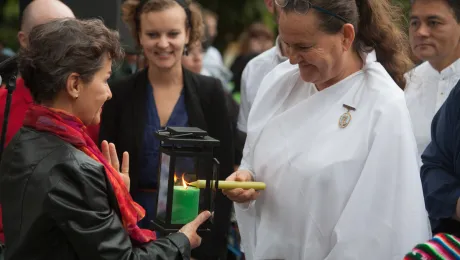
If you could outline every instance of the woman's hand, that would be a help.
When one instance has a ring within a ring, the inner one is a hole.
[[[212,214],[208,211],[203,211],[205,212],[200,213],[194,220],[183,227],[181,228],[179,232],[184,233],[182,234],[186,235],[189,240],[192,249],[197,248],[201,243],[201,238],[196,232],[200,225],[204,223],[211,215]]]
[[[244,203],[249,202],[253,200],[256,200],[259,195],[259,192],[258,192],[253,189],[246,190],[241,188],[237,188],[235,189],[227,190],[223,190],[224,195],[225,195],[231,200],[238,203]],[[245,170],[238,170],[229,176],[226,180],[227,181],[242,181],[240,182],[254,181],[252,175],[249,171]]]
[[[129,166],[129,153],[124,151],[122,160],[121,171],[120,170],[120,166],[117,154],[115,145],[112,143],[109,144],[108,142],[104,140],[101,145],[101,149],[103,154],[107,161],[111,164],[113,168],[119,172],[129,192],[130,188]]]

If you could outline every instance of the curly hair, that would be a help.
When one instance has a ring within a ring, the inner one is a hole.
[[[403,16],[401,8],[391,4],[390,0],[336,0],[332,1],[328,0],[310,0],[311,5],[320,7],[333,13],[342,18],[354,26],[357,33],[353,46],[356,51],[369,53],[374,49],[378,60],[401,89],[405,89],[406,81],[404,74],[412,68],[413,64],[410,58],[410,52],[408,38],[406,34],[402,29],[402,20]],[[324,12],[316,12],[320,20],[320,27],[324,32],[331,33],[338,33],[342,28],[345,22]],[[293,0],[291,1],[282,9],[286,11],[290,11],[294,10]]]
[[[136,41],[139,46],[139,34],[141,27],[140,16],[145,13],[163,11],[180,4],[175,0],[126,0],[122,6],[122,19],[130,28],[133,36],[136,40]],[[185,26],[190,29],[189,44],[203,39],[204,27],[201,11],[197,8],[190,8],[192,1],[190,0],[181,0],[185,6],[186,13],[188,12],[187,16],[189,16],[185,22]]]
[[[83,82],[87,83],[92,81],[95,74],[102,68],[107,57],[116,62],[121,60],[124,54],[119,41],[119,36],[117,32],[109,29],[104,25],[102,21],[97,19],[81,20],[70,18],[56,20],[34,27],[29,35],[29,47],[21,50],[18,58],[19,70],[36,103],[41,103],[45,101],[52,101],[61,90],[65,89],[67,80],[71,73],[78,73]]]

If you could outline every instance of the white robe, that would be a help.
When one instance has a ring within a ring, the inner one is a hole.
[[[245,252],[247,259],[271,259],[346,260],[350,259],[399,260],[417,244],[428,240],[431,236],[425,209],[417,160],[417,149],[403,92],[375,59],[375,53],[368,54],[363,69],[319,93],[313,84],[302,81],[297,67],[286,62],[279,65],[264,78],[249,117],[248,134],[241,168],[252,171],[256,181],[266,182],[267,188],[257,200],[248,205],[236,204],[235,210]],[[347,128],[339,128],[338,120],[346,111],[342,104],[353,106],[357,111],[351,111],[352,119]]]

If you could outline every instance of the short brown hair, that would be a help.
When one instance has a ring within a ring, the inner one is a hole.
[[[141,14],[145,13],[163,11],[180,4],[174,0],[126,0],[122,6],[122,13],[123,21],[128,24],[137,43],[139,44],[140,20]],[[190,8],[191,0],[182,0],[190,11],[189,16],[185,22],[186,28],[190,28],[190,34],[189,43],[193,43],[202,39],[204,26],[202,17],[200,9],[194,8]]]
[[[117,32],[109,29],[99,19],[81,20],[70,18],[59,19],[34,27],[30,33],[29,38],[29,46],[19,52],[19,70],[25,82],[25,85],[29,88],[35,102],[39,103],[53,100],[57,94],[63,89],[65,89],[67,80],[71,73],[78,73],[84,82],[90,82],[94,76],[103,66],[107,55],[114,61],[120,61],[123,57],[123,51],[119,42],[119,36]]]
[[[255,38],[258,39],[265,39],[269,41],[274,41],[274,34],[265,24],[258,22],[251,24],[247,30],[245,30],[241,36],[240,40],[239,40],[241,44],[240,51],[241,54],[246,55],[251,54],[249,48],[249,44],[250,40]]]

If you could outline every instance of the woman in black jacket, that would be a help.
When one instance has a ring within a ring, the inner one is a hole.
[[[199,11],[189,9],[189,1],[181,0],[126,0],[123,5],[123,19],[130,25],[135,37],[142,48],[148,64],[147,68],[124,80],[112,84],[113,99],[105,104],[102,115],[100,129],[100,139],[114,143],[119,151],[128,151],[131,157],[131,192],[133,199],[146,209],[146,218],[138,224],[144,228],[148,227],[155,214],[159,156],[159,140],[155,138],[154,132],[169,126],[189,126],[198,127],[208,132],[210,136],[220,141],[220,146],[214,150],[215,156],[220,162],[220,178],[224,179],[233,172],[233,151],[232,132],[223,89],[220,82],[216,79],[196,74],[184,69],[181,62],[183,54],[187,54],[188,43],[197,42],[202,36],[202,19]],[[217,196],[213,222],[215,223],[212,234],[203,234],[203,245],[191,254],[200,259],[210,259],[225,258],[226,254],[227,233],[230,221],[231,202],[219,191]]]
[[[129,154],[124,152],[121,173],[114,145],[103,142],[101,151],[88,135],[86,126],[99,123],[102,104],[112,96],[107,84],[113,60],[119,60],[123,55],[118,39],[118,34],[106,28],[100,20],[81,21],[74,19],[60,19],[34,28],[29,35],[29,47],[21,51],[19,58],[20,72],[36,103],[27,112],[23,126],[6,148],[0,166],[0,197],[3,208],[3,217],[6,242],[6,260],[111,259],[115,260],[126,259],[190,259],[190,250],[201,243],[195,229],[210,216],[209,212],[202,213],[196,220],[182,228],[181,232],[156,240],[155,233],[150,230],[138,228],[137,222],[145,216],[145,210],[133,201],[129,193]]]

